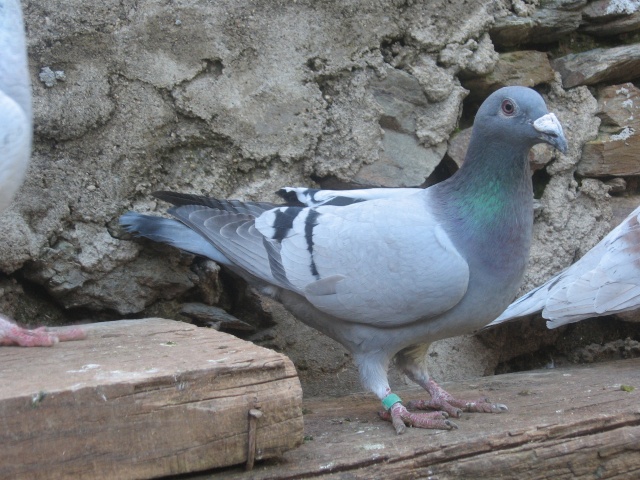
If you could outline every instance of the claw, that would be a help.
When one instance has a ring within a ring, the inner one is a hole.
[[[450,429],[457,429],[459,428],[457,424],[455,422],[448,420],[446,420],[445,423],[450,426]]]
[[[458,427],[455,423],[447,419],[448,415],[444,412],[439,411],[426,413],[416,413],[408,411],[406,407],[400,403],[395,403],[389,411],[383,411],[379,412],[380,417],[385,420],[392,422],[397,434],[403,434],[406,430],[406,425],[419,428],[448,430],[457,429]]]
[[[430,410],[438,410],[445,414],[447,419],[450,416],[454,418],[460,418],[463,411],[459,408],[455,407],[451,405],[446,401],[441,399],[435,400],[433,399],[429,401],[425,400],[421,400],[411,401],[406,406],[411,409]]]
[[[503,404],[491,403],[485,399],[485,401],[479,402],[468,402],[465,407],[465,411],[469,412],[484,413],[495,413],[497,414],[507,412],[508,410],[507,406]]]
[[[422,385],[432,397],[428,402],[423,400],[412,402],[409,405],[419,409],[428,409],[441,410],[445,411],[455,418],[459,418],[463,411],[481,413],[503,413],[509,410],[504,404],[492,403],[485,397],[470,402],[457,399],[447,392],[435,382],[431,380]]]

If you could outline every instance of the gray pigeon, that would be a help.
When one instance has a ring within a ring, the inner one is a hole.
[[[549,329],[588,318],[624,312],[640,308],[640,207],[638,207],[619,225],[578,261],[540,286],[524,295],[512,303],[501,315],[486,327],[492,326],[521,317],[535,314],[541,312],[546,321]]]
[[[24,179],[30,159],[32,134],[31,93],[28,71],[26,49],[21,9],[19,0],[0,0],[0,213],[7,209]],[[70,330],[61,335],[48,332],[43,328],[32,330],[26,330],[18,326],[7,317],[0,314],[0,345],[49,346],[61,340],[82,338],[84,334],[78,329]]]
[[[378,396],[384,406],[382,417],[391,421],[399,434],[405,430],[405,424],[425,428],[455,428],[448,416],[458,417],[462,411],[499,412],[507,408],[484,400],[470,402],[453,398],[429,377],[424,356],[431,342],[473,331],[497,316],[511,300],[523,275],[531,240],[533,191],[527,153],[534,144],[545,142],[565,152],[567,144],[560,124],[536,91],[521,87],[506,87],[492,94],[479,108],[464,165],[450,178],[425,190],[413,188],[327,191],[288,187],[279,192],[290,204],[280,206],[268,203],[231,201],[161,191],[154,195],[175,205],[168,211],[176,220],[127,212],[119,221],[128,231],[214,260],[243,276],[251,284],[279,299],[297,318],[341,343],[351,352],[358,367],[363,385]],[[441,410],[434,412],[410,412],[389,386],[386,372],[393,358],[404,373],[428,391],[432,399],[408,403],[409,408]]]

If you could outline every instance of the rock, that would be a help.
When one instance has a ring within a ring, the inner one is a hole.
[[[580,27],[580,31],[590,35],[606,37],[632,32],[640,30],[640,3],[627,0],[598,0],[590,3],[583,9],[583,22]]]
[[[408,70],[419,83],[424,94],[430,103],[435,103],[445,101],[451,94],[457,84],[455,77],[450,71],[441,67],[431,55],[422,55],[417,58],[415,63],[410,66]]]
[[[447,379],[460,380],[489,375],[494,372],[502,352],[490,348],[476,336],[469,335],[433,342],[429,348],[426,358],[430,376],[437,381]]]
[[[453,90],[450,96],[444,101],[430,105],[426,111],[420,113],[417,122],[417,131],[416,133],[420,140],[428,145],[437,146],[446,142],[455,128],[462,112],[462,102],[468,93],[464,88],[457,86]]]
[[[188,268],[193,256],[185,254],[176,257],[170,249],[164,249],[164,262],[158,263],[151,261],[158,254],[149,247],[145,249],[131,242],[118,242],[111,238],[112,249],[110,257],[94,256],[104,248],[103,239],[99,234],[95,239],[83,236],[74,239],[60,238],[52,248],[46,249],[42,256],[23,269],[25,278],[37,284],[43,284],[48,292],[66,309],[80,308],[98,311],[107,308],[125,315],[139,312],[152,303],[161,299],[169,299],[177,297],[196,286],[199,278]],[[73,265],[68,258],[78,259],[73,254],[83,248],[87,250],[87,254],[83,256],[83,265]]]
[[[442,159],[446,150],[446,140],[458,121],[463,98],[467,94],[460,86],[452,87],[453,92],[440,102],[432,103],[426,96],[421,83],[417,78],[403,71],[395,69],[386,69],[384,77],[372,79],[368,88],[371,92],[373,100],[381,110],[379,124],[382,129],[382,151],[378,159],[362,167],[354,178],[356,182],[369,185],[400,186],[419,186],[433,171]]]
[[[114,112],[115,105],[110,97],[111,91],[106,68],[91,62],[83,64],[76,64],[63,75],[74,81],[52,88],[60,78],[60,71],[52,72],[55,76],[44,81],[44,87],[40,84],[33,84],[34,100],[34,121],[36,134],[52,139],[63,140],[68,140],[81,137],[97,127],[106,123]],[[76,102],[80,97],[83,102]]]
[[[194,302],[194,303],[184,303],[180,313],[199,324],[208,326],[216,330],[255,331],[255,327],[231,315],[224,310],[217,307]]]
[[[421,50],[425,50],[429,52],[438,52],[448,45],[453,44],[464,44],[470,39],[479,39],[494,22],[494,13],[496,9],[496,2],[491,0],[487,1],[476,0],[471,3],[455,3],[438,1],[420,5],[420,8],[406,9],[406,20],[409,26],[407,30],[407,40],[419,46]],[[388,16],[389,11],[394,8],[390,5],[383,13]]]
[[[495,51],[489,35],[486,32],[479,41],[470,38],[464,45],[456,44],[449,44],[439,53],[438,62],[446,67],[451,71],[459,73],[461,78],[468,78],[486,75],[493,70],[498,59],[498,55]]]
[[[50,88],[54,86],[58,81],[62,81],[66,80],[66,75],[65,77],[64,71],[55,71],[51,70],[51,68],[47,66],[42,68],[40,73],[38,77],[42,83],[44,83],[46,87]]]
[[[630,83],[606,87],[599,91],[598,107],[598,116],[603,120],[598,138],[587,143],[584,148],[582,158],[578,166],[577,173],[584,176],[594,177],[609,176],[625,176],[640,175],[640,90]]]
[[[426,148],[421,145],[415,135],[388,130],[384,132],[383,143],[384,152],[379,159],[370,165],[364,165],[353,178],[357,183],[369,186],[409,187],[420,185],[428,175],[430,175],[440,162],[446,151],[446,142],[434,147]]]
[[[601,130],[608,127],[613,128],[615,132],[625,127],[637,125],[640,120],[640,90],[631,83],[625,83],[625,84],[608,86],[600,89],[598,92],[598,108],[597,115],[602,119]]]
[[[640,43],[631,45],[611,48],[599,48],[576,54],[571,54],[557,59],[552,62],[553,67],[561,74],[564,88],[570,88],[580,85],[593,85],[604,82],[622,82],[632,80],[640,76]]]
[[[586,4],[586,0],[550,0],[543,3],[542,7],[536,10],[529,16],[522,16],[530,12],[521,10],[520,14],[512,13],[497,19],[490,31],[491,38],[494,44],[500,48],[530,45],[543,45],[557,41],[572,32],[578,29],[582,19],[581,8]]]
[[[612,210],[612,225],[618,225],[623,222],[626,217],[636,208],[640,205],[640,195],[624,195],[620,196],[613,196],[610,201]]]
[[[614,178],[605,182],[605,183],[609,188],[609,193],[620,193],[626,191],[627,187],[627,182],[622,178]]]
[[[518,85],[532,87],[540,84],[553,82],[554,78],[554,72],[548,59],[546,53],[530,50],[504,53],[500,54],[494,69],[488,75],[467,80],[463,80],[462,85],[471,92],[469,97],[479,103],[496,90],[505,86]]]
[[[640,132],[626,126],[619,134],[611,135],[607,138],[596,140],[585,145],[582,159],[576,172],[582,176],[595,177],[610,176],[614,175],[625,176],[640,175]]]

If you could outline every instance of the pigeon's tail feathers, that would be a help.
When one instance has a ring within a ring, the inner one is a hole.
[[[176,207],[191,205],[198,206],[202,206],[233,213],[248,214],[257,217],[265,211],[278,206],[268,202],[244,202],[237,200],[222,200],[212,197],[208,197],[199,195],[179,193],[168,191],[158,191],[153,193],[156,198],[170,203]]]
[[[250,213],[239,213],[234,210],[223,210],[200,205],[185,205],[177,207],[173,207],[169,212],[191,229],[195,231],[213,245],[235,267],[245,271],[252,277],[280,287],[296,290],[287,279],[280,255],[280,250],[278,244],[270,241],[261,234],[255,227],[255,216]]]
[[[601,272],[591,270],[567,287],[555,291],[550,297],[545,308],[542,313],[547,320],[547,328],[555,328],[560,326],[596,316],[614,314],[637,308],[640,297],[640,286],[630,278],[628,282],[605,282],[594,289],[591,277],[600,276]]]
[[[345,206],[366,201],[387,198],[400,198],[400,197],[413,194],[424,189],[416,188],[378,188],[347,190],[327,190],[313,189],[298,187],[284,187],[275,193],[285,200],[289,206],[299,206],[316,207],[324,205],[329,206]]]
[[[484,327],[485,328],[492,327],[499,324],[538,313],[545,307],[546,300],[546,296],[548,293],[547,285],[545,284],[531,291],[514,301],[500,316]]]
[[[134,212],[127,212],[120,217],[120,224],[126,231],[135,235],[147,238],[154,241],[170,245],[193,254],[203,256],[225,265],[232,265],[232,263],[215,247],[201,235],[184,224],[176,220],[157,216],[145,215]]]

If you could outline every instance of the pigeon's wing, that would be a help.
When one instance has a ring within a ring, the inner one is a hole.
[[[551,328],[592,317],[620,312],[637,308],[640,304],[640,206],[592,249],[575,263],[539,287],[529,292],[515,301],[495,320],[489,326],[539,312],[548,320],[547,325]]]
[[[386,326],[405,324],[421,318],[434,317],[448,310],[459,302],[466,292],[469,276],[468,265],[428,209],[428,194],[423,190],[400,198],[371,200],[346,206],[322,206],[314,208],[283,207],[265,212],[255,221],[256,228],[270,242],[276,246],[286,278],[297,291],[302,291],[307,300],[321,311],[348,321]]]
[[[209,242],[231,263],[258,279],[301,294],[315,307],[326,313],[349,321],[386,326],[405,324],[419,319],[437,316],[456,305],[465,294],[469,276],[468,265],[426,207],[425,194],[405,196],[402,200],[379,199],[344,206],[296,207],[278,207],[266,210],[257,217],[236,206],[225,211],[204,205],[183,205],[172,208],[170,213]]]
[[[328,190],[312,189],[301,187],[285,187],[276,192],[281,197],[291,206],[304,206],[315,207],[323,205],[332,206],[344,206],[369,200],[399,198],[412,194],[421,189],[415,188],[380,188],[345,190]]]
[[[247,212],[238,212],[234,207],[230,210],[224,210],[201,205],[183,205],[169,209],[169,212],[189,228],[198,233],[203,240],[211,244],[223,259],[223,263],[237,268],[248,273],[253,277],[274,285],[296,291],[295,287],[289,283],[284,273],[278,250],[255,228],[255,215]],[[217,261],[215,256],[207,255]],[[221,205],[227,203],[223,201]]]
[[[257,217],[265,211],[278,206],[268,202],[244,202],[237,200],[223,200],[206,196],[165,191],[158,191],[153,193],[155,197],[172,204],[176,206],[195,205],[208,207],[232,213],[247,214],[252,215]]]

